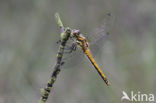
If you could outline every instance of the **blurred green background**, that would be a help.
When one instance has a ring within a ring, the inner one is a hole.
[[[99,25],[104,18],[104,16],[107,12],[111,12],[114,15],[113,24],[109,38],[102,48],[102,49],[95,58],[99,65],[106,75],[111,84],[108,88],[85,57],[83,61],[75,66],[71,66],[63,67],[54,85],[51,95],[49,96],[48,103],[121,103],[122,90],[129,94],[131,91],[145,93],[152,93],[156,95],[156,17],[156,0],[85,0],[42,0],[0,0],[0,103],[37,103],[40,97],[40,88],[45,87],[53,70],[53,67],[56,61],[56,55],[58,47],[56,43],[59,39],[59,29],[54,17],[55,12],[59,12],[65,26],[79,29],[85,33],[89,33]],[[66,62],[67,66],[68,62]]]

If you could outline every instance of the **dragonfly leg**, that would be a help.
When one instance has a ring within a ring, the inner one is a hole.
[[[65,50],[70,50],[68,51],[63,52],[65,53],[69,53],[69,54],[73,52],[74,50],[75,52],[77,48],[77,44],[75,43],[71,43],[73,44],[69,47],[65,48]]]
[[[77,47],[77,44],[75,43],[73,43],[71,47],[72,49],[72,51],[76,51]]]

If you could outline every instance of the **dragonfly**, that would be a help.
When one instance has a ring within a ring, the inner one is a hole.
[[[95,61],[90,50],[90,45],[87,38],[82,34],[81,35],[80,31],[75,29],[71,30],[71,29],[67,27],[68,28],[64,28],[64,27],[61,20],[59,16],[60,15],[56,13],[55,16],[58,24],[61,30],[61,40],[57,42],[60,43],[61,43],[59,47],[59,49],[57,55],[57,61],[50,79],[47,84],[47,85],[44,89],[40,90],[42,91],[42,95],[40,99],[39,103],[45,103],[47,100],[49,96],[51,90],[56,79],[59,72],[60,72],[60,67],[65,63],[63,62],[62,61],[63,55],[65,52],[64,53],[65,47],[67,46],[66,44],[68,40],[69,42],[69,38],[70,39],[74,40],[70,49],[71,49],[71,52],[76,50],[76,46],[79,46],[83,52],[88,58],[89,60],[97,71],[106,84],[109,86],[110,84],[107,79],[106,77]],[[102,28],[104,27],[105,29],[105,27],[107,23],[104,22],[104,24]],[[104,29],[101,29],[102,31],[102,33]],[[106,16],[110,16],[109,14]],[[107,32],[106,34],[108,34]],[[98,40],[99,42],[99,39]]]
[[[82,34],[81,34],[79,30],[74,29],[73,31],[72,29],[72,35],[76,40],[74,44],[75,46],[78,45],[79,47],[87,57],[97,71],[108,87],[110,84],[107,79],[103,72],[102,71],[97,64],[95,60],[92,55],[91,51],[90,50],[90,46],[87,38]]]
[[[95,55],[97,51],[98,50],[92,49],[93,45],[97,44],[96,45],[96,46],[93,47],[99,47],[100,43],[99,46],[97,42],[102,41],[106,41],[103,39],[107,39],[106,38],[109,34],[110,25],[112,22],[112,15],[108,13],[104,19],[102,25],[98,28],[95,29],[97,30],[93,31],[97,33],[95,34],[99,34],[95,36],[97,37],[92,37],[96,35],[94,34],[95,35],[90,35],[90,38],[89,38],[91,42],[90,43],[88,39],[84,34],[80,33],[80,30],[74,29],[73,29],[71,34],[71,38],[73,41],[72,45],[71,45],[69,53],[73,52],[71,51],[76,51],[76,47],[78,46],[86,56],[90,62],[96,70],[102,79],[103,79],[107,86],[111,85],[110,84],[105,75],[100,68],[96,62],[94,58]]]

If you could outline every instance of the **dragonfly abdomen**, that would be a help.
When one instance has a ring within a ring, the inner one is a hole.
[[[92,55],[89,49],[88,48],[85,52],[85,53],[90,61],[97,71],[101,77],[107,85],[111,85],[110,84],[107,79],[106,77],[97,64],[92,56]]]

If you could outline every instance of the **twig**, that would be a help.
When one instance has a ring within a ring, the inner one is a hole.
[[[52,74],[50,79],[47,84],[47,86],[43,89],[42,90],[42,96],[39,101],[39,103],[46,103],[46,102],[48,98],[54,83],[56,79],[58,74],[59,74],[61,65],[62,63],[62,59],[64,52],[64,50],[66,43],[68,40],[71,34],[71,29],[69,28],[64,28],[63,24],[60,18],[58,13],[56,13],[55,16],[57,23],[61,30],[61,35],[60,33],[61,38],[61,42],[57,53],[57,58],[53,73]]]

